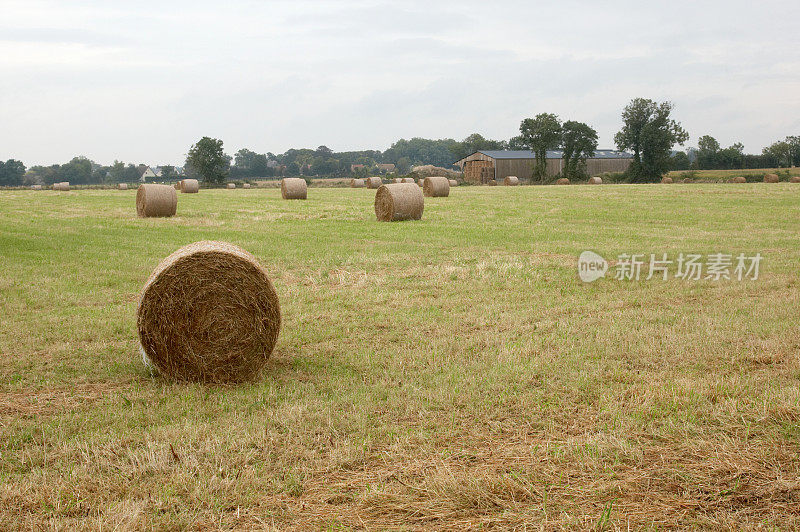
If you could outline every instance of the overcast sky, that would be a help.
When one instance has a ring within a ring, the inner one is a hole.
[[[643,2],[639,1],[501,1],[307,1],[149,2],[0,0],[0,159],[17,158],[29,165],[60,163],[81,154],[107,165],[115,159],[146,164],[181,164],[190,145],[204,135],[221,138],[229,155],[241,148],[280,153],[289,148],[327,146],[334,150],[385,149],[398,137],[462,138],[473,132],[504,140],[518,133],[520,119],[544,112],[586,122],[599,130],[600,147],[612,147],[622,108],[635,96],[675,102],[675,116],[691,134],[690,146],[703,134],[715,136],[724,147],[740,140],[751,153],[790,134],[800,135],[800,1]]]

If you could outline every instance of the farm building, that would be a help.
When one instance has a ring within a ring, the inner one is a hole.
[[[464,179],[469,182],[479,184],[495,180],[502,180],[508,176],[515,176],[528,179],[532,176],[534,153],[526,150],[497,151],[489,150],[482,150],[474,153],[456,162],[464,174]],[[633,159],[633,155],[626,152],[611,150],[597,150],[592,158],[586,160],[587,171],[591,176],[607,172],[621,172],[627,170]],[[555,176],[562,171],[564,164],[561,150],[547,151],[547,176]]]

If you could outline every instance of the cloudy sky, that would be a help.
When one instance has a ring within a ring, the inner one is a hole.
[[[189,146],[203,135],[222,138],[230,155],[243,146],[261,152],[326,145],[335,150],[384,149],[400,137],[461,138],[475,131],[495,139],[517,135],[520,120],[544,111],[588,123],[599,131],[601,147],[612,147],[622,108],[635,96],[675,102],[675,116],[691,134],[690,146],[703,134],[712,134],[725,146],[740,140],[751,153],[790,134],[800,134],[800,3],[796,1],[560,1],[418,1],[388,2],[372,0],[306,1],[150,2],[0,0],[0,159],[17,158],[29,165],[59,163],[81,154],[107,165],[115,159],[152,164],[180,164]]]

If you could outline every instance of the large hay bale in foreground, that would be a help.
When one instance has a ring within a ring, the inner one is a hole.
[[[137,310],[137,325],[143,357],[164,376],[178,381],[231,382],[249,380],[258,375],[272,352],[278,337],[281,321],[279,300],[266,272],[255,257],[238,247],[224,242],[200,241],[181,248],[162,261],[145,284]]]
[[[603,179],[598,176],[593,176],[592,178],[591,176],[587,183],[591,185],[598,185],[602,184],[602,180]]]
[[[40,184],[34,184],[33,186],[32,184],[30,188],[33,190],[42,190],[42,185]]]
[[[736,176],[730,181],[733,183],[746,183],[747,181],[745,177],[743,176]]]
[[[790,178],[790,182],[793,183],[800,183],[800,176],[793,176]]]
[[[128,190],[128,186],[127,183],[119,183],[117,188],[120,190]]]
[[[356,178],[354,178],[350,180],[350,187],[353,188],[363,188],[365,185],[364,179]]]
[[[444,176],[433,176],[424,178],[423,187],[424,196],[429,197],[448,197],[450,189],[449,179]]]
[[[504,186],[518,186],[519,184],[519,180],[517,176],[506,176],[503,182]]]
[[[422,190],[415,183],[402,183],[398,184],[381,185],[376,193],[374,204],[375,213],[379,221],[392,221],[415,220],[421,219],[424,207],[424,199]]]
[[[292,199],[307,199],[307,184],[305,180],[301,178],[284,178],[281,182],[281,190],[282,198],[287,200]]]
[[[664,184],[671,184],[673,183],[673,179],[670,177],[666,176],[661,179],[661,183]]]
[[[366,187],[369,189],[376,189],[383,185],[381,178],[376,176],[372,177],[368,177],[366,180]]]
[[[778,183],[779,181],[779,176],[775,174],[766,174],[764,177],[764,182],[767,183]]]
[[[199,181],[196,179],[185,179],[180,181],[181,185],[181,189],[180,189],[182,193],[199,193]]]
[[[570,184],[570,180],[567,178],[561,178],[557,180],[556,184],[559,185],[568,185]]]
[[[415,183],[414,178],[410,177],[406,177],[402,178],[402,183]]]
[[[236,188],[236,184],[234,183],[227,183],[226,188],[229,189],[234,189]]]
[[[454,179],[449,179],[449,183],[451,187],[459,186],[458,185],[458,181]]]
[[[175,215],[177,206],[177,193],[175,189],[169,185],[153,184],[143,184],[138,187],[136,198],[136,208],[138,217],[169,217]]]

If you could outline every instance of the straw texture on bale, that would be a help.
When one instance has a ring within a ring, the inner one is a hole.
[[[458,181],[454,179],[449,179],[449,183],[451,187],[458,186]]]
[[[424,207],[424,199],[422,190],[415,183],[396,184],[382,185],[377,191],[374,202],[375,213],[379,221],[392,221],[415,220],[421,219]]]
[[[766,174],[764,177],[764,182],[767,183],[778,183],[779,181],[779,176],[775,174]]]
[[[363,179],[361,179],[355,178],[350,180],[350,187],[353,188],[362,188],[366,185],[365,184]]]
[[[196,179],[185,179],[180,181],[181,185],[181,193],[199,193],[199,181]]]
[[[383,185],[381,178],[376,176],[372,177],[368,177],[366,180],[366,187],[369,189],[376,189]]]
[[[593,185],[598,185],[602,184],[602,180],[600,177],[596,176],[593,177],[592,177],[588,180],[588,184]]]
[[[793,176],[790,178],[790,182],[793,183],[800,183],[800,176]]]
[[[32,185],[31,188],[33,190],[42,190],[42,185],[38,184],[34,184],[36,185]]]
[[[283,199],[307,199],[307,184],[305,180],[301,178],[284,178],[281,182],[281,193]]]
[[[139,217],[169,217],[175,215],[177,206],[177,193],[175,189],[169,185],[153,184],[143,184],[139,186],[136,197],[136,209]]]
[[[251,184],[249,183],[245,183],[241,186],[245,189],[249,189],[251,188]]]
[[[673,183],[673,179],[670,177],[666,176],[662,178],[661,183],[664,184],[671,184]]]
[[[118,185],[118,189],[121,190],[128,190],[128,185],[125,183],[119,183]]]
[[[426,177],[424,181],[423,188],[424,196],[429,197],[449,197],[450,186],[449,179],[443,176],[432,176],[430,177]]]
[[[570,184],[570,180],[567,178],[561,178],[557,180],[556,184],[559,185],[568,185]]]
[[[406,178],[402,178],[402,183],[415,183],[414,178],[410,177],[404,177]]]
[[[747,182],[745,177],[743,176],[737,176],[732,179],[732,183],[745,183]]]
[[[145,284],[138,306],[137,324],[141,348],[145,361],[150,363],[164,376],[178,381],[231,382],[250,380],[259,374],[273,350],[279,334],[281,319],[279,300],[266,272],[255,257],[238,247],[224,242],[200,241],[181,248],[162,261]]]
[[[227,189],[234,189],[236,188],[236,184],[234,183],[228,183],[226,186]]]
[[[508,176],[504,178],[504,185],[507,186],[515,186],[519,185],[519,180],[517,176]]]

